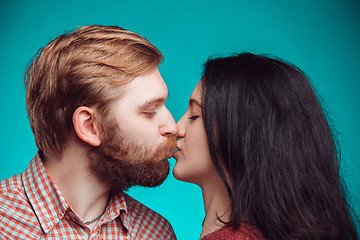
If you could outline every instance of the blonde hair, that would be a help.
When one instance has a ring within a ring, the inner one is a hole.
[[[119,87],[139,76],[144,75],[159,66],[163,59],[161,52],[146,39],[135,33],[115,26],[108,26],[93,25],[81,27],[68,34],[63,34],[52,41],[44,48],[39,50],[30,66],[25,70],[24,81],[26,89],[26,106],[29,117],[30,125],[34,135],[36,144],[40,151],[49,151],[60,154],[73,127],[72,119],[73,113],[79,106],[96,106],[102,113],[119,94]]]

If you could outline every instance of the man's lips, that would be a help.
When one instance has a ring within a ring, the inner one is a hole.
[[[174,152],[178,149],[175,147],[168,151],[167,155],[166,153],[166,158],[168,159],[172,157]]]
[[[176,147],[175,151],[181,151],[181,146],[180,148],[179,139],[176,143]]]

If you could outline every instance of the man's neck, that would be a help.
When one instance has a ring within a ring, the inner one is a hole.
[[[102,213],[106,207],[109,197],[109,187],[105,184],[97,179],[90,171],[88,165],[89,160],[87,156],[88,149],[75,141],[71,141],[66,147],[62,153],[61,158],[51,154],[45,155],[44,165],[51,178],[55,183],[62,194],[73,210],[82,220],[87,221],[94,219]],[[89,226],[91,229],[93,226]]]

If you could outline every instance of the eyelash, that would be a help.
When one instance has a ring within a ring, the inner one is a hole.
[[[153,117],[156,113],[155,111],[153,112],[144,112],[145,116],[149,118]]]
[[[192,116],[188,118],[191,120],[195,120],[200,116]]]

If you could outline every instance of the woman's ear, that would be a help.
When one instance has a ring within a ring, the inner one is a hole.
[[[73,114],[73,121],[74,129],[79,138],[91,145],[94,146],[99,146],[101,142],[100,137],[101,129],[95,117],[95,114],[93,109],[85,106],[81,106],[76,109]]]

